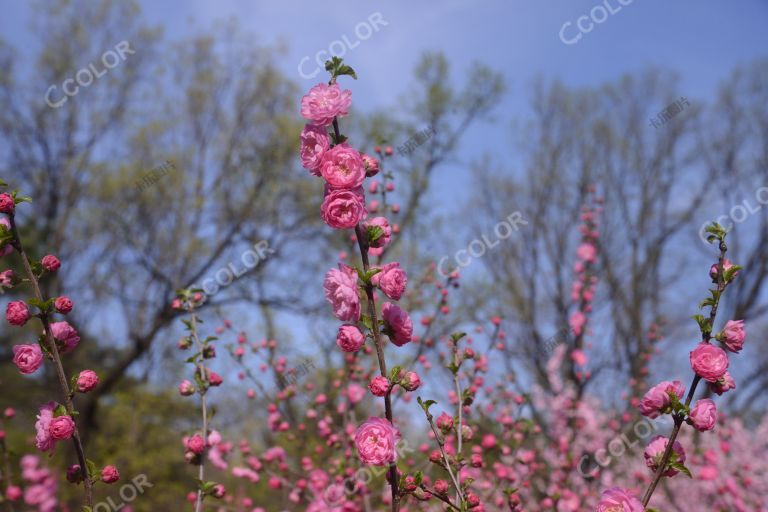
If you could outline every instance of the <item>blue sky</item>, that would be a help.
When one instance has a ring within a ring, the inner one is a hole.
[[[711,97],[718,83],[737,65],[766,54],[768,47],[768,0],[744,0],[729,6],[720,1],[616,0],[464,0],[372,2],[337,0],[331,2],[244,0],[144,0],[140,2],[146,21],[164,28],[168,40],[189,36],[222,21],[235,20],[261,43],[285,44],[288,51],[282,62],[287,74],[308,88],[322,79],[323,73],[312,79],[301,78],[298,68],[302,57],[310,57],[304,69],[313,70],[315,54],[346,37],[353,47],[344,57],[358,72],[360,80],[351,85],[356,106],[366,109],[392,108],[409,90],[408,78],[422,51],[442,50],[452,61],[456,78],[478,59],[504,74],[509,87],[491,125],[478,126],[469,134],[461,151],[461,163],[448,173],[452,178],[440,192],[451,195],[471,178],[466,163],[490,151],[498,158],[512,158],[510,120],[525,116],[529,81],[538,75],[560,79],[570,86],[593,86],[651,66],[678,71],[681,77],[680,94],[692,99]],[[0,0],[0,35],[18,48],[34,48],[35,35],[28,29],[35,3]],[[597,20],[606,15],[604,8],[615,11],[572,46],[563,43],[559,35],[564,23],[572,22],[565,32],[566,39],[578,35],[577,19],[594,11]],[[354,28],[377,12],[383,21],[368,39],[357,38]],[[83,56],[84,63],[91,62],[93,56]]]

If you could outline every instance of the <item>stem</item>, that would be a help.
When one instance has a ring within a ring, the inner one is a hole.
[[[207,454],[208,434],[208,422],[206,396],[206,389],[200,389],[199,393],[201,398],[202,421],[203,425],[202,429],[205,448],[201,456],[198,473],[198,479],[203,483],[205,472],[205,462]],[[207,381],[206,370],[203,361],[203,346],[198,337],[196,315],[190,311],[191,315],[191,335],[195,343],[197,349],[200,355],[200,360],[197,364],[198,371],[201,377],[201,381]],[[203,493],[202,488],[198,488],[195,512],[202,512],[203,506]]]
[[[461,498],[459,481],[453,473],[449,459],[444,449],[444,442],[433,421],[433,416],[429,411],[425,410],[425,414],[428,422],[432,430],[444,461],[446,469],[457,491],[457,502],[463,506],[463,501]]]
[[[375,345],[380,372],[383,377],[387,378],[387,368],[380,336],[374,296],[373,285],[369,283],[364,286],[368,304],[368,312],[371,320],[374,344]],[[387,478],[391,486],[392,504],[392,512],[398,512],[400,511],[399,499],[397,467],[395,462],[390,463]],[[368,254],[368,243],[364,232],[359,224],[355,226],[355,232],[359,247],[364,271],[366,274],[370,268]],[[391,399],[390,394],[388,393],[384,396],[385,408],[385,415],[387,420],[394,426]],[[338,120],[335,116],[332,123],[337,143],[340,139],[340,132]]]
[[[68,415],[72,418],[75,423],[72,439],[82,473],[84,478],[85,500],[88,507],[93,507],[93,494],[91,476],[88,472],[87,462],[81,438],[75,419],[75,411],[72,400],[73,394],[70,390],[67,378],[62,364],[60,355],[51,330],[49,317],[47,312],[41,312],[39,317],[44,329],[47,347],[52,358]],[[24,250],[15,221],[15,217],[12,213],[9,217],[13,239],[12,244],[21,257],[25,272],[33,288],[35,297],[41,303],[45,301],[42,295],[38,281],[32,269],[28,258]]]
[[[371,319],[374,343],[381,375],[386,378],[388,377],[387,367],[380,336],[374,296],[373,285],[369,283],[364,288],[366,293],[368,305],[368,313]],[[392,512],[399,512],[399,500],[397,470],[395,462],[389,464],[388,479],[391,486],[392,494]],[[360,225],[356,225],[355,231],[360,250],[364,271],[366,274],[370,268],[368,253],[367,241],[364,233]],[[394,425],[390,392],[384,396],[385,408],[385,415],[388,421]],[[334,128],[338,129],[336,121],[334,121]]]
[[[674,416],[675,425],[670,435],[664,454],[651,482],[643,497],[642,503],[644,507],[647,506],[663,474],[666,469],[673,450],[673,445],[679,433],[685,418],[685,414],[678,414]],[[718,263],[717,282],[717,289],[719,293],[710,310],[709,325],[709,330],[702,332],[703,341],[708,344],[711,339],[711,334],[718,308],[720,298],[726,286],[723,274],[724,270],[723,266],[727,247],[724,240],[721,240],[719,245],[720,255]],[[686,407],[690,405],[696,389],[701,379],[700,375],[695,375],[689,390],[685,403]]]
[[[463,405],[462,392],[459,377],[459,366],[460,364],[458,350],[458,341],[455,340],[453,350],[454,364],[457,368],[457,370],[454,374],[454,381],[457,394],[458,404],[457,408],[458,412],[457,416],[458,420],[457,427],[457,452],[456,456],[457,464],[457,468],[460,473],[461,469],[461,463],[462,441]],[[456,489],[456,502],[463,503],[461,489],[457,482]]]

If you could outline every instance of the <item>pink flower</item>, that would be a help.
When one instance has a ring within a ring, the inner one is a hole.
[[[320,172],[323,177],[331,188],[348,190],[357,188],[361,186],[366,176],[364,164],[359,152],[348,145],[348,144],[344,143],[335,146],[324,154],[320,167]]]
[[[50,423],[50,436],[55,440],[63,440],[70,439],[74,432],[75,424],[72,418],[67,415],[62,415],[53,418]]]
[[[47,451],[53,448],[56,442],[52,437],[50,431],[50,426],[53,419],[53,411],[56,406],[56,402],[49,402],[49,403],[41,407],[35,424],[36,432],[36,445],[39,450],[43,451]]]
[[[331,303],[334,315],[341,321],[346,321],[357,322],[360,317],[360,301],[357,282],[357,274],[355,270],[343,264],[339,264],[339,269],[330,269],[326,275],[324,283],[325,297]]]
[[[382,309],[382,315],[386,325],[385,333],[389,336],[391,340],[395,345],[400,346],[410,342],[412,338],[413,325],[408,313],[399,308],[397,305],[388,302],[383,304]]]
[[[118,481],[120,477],[118,470],[115,466],[111,465],[107,465],[102,469],[101,476],[101,480],[105,483],[109,484]]]
[[[407,283],[407,273],[399,267],[399,262],[392,265],[388,265],[382,271],[378,273],[377,285],[387,297],[393,300],[399,300],[405,291]]]
[[[728,356],[724,350],[711,344],[702,342],[690,353],[690,360],[691,366],[694,372],[701,377],[710,382],[715,382],[725,374],[728,368],[729,364]]]
[[[195,388],[191,381],[185,379],[180,383],[178,387],[179,393],[183,396],[189,396],[195,393]]]
[[[668,442],[667,438],[663,436],[656,436],[649,443],[644,452],[644,456],[646,461],[646,465],[654,472],[657,470],[667,446]],[[672,450],[672,455],[670,460],[674,459],[681,464],[687,459],[682,446],[679,442],[675,441]],[[670,467],[662,475],[670,477],[676,475],[679,471]]]
[[[66,321],[59,322],[55,322],[50,325],[51,330],[54,338],[63,344],[62,352],[64,353],[69,352],[77,346],[80,340],[80,337],[76,330]]]
[[[215,372],[213,371],[209,371],[208,374],[208,383],[212,386],[217,387],[215,386],[220,386],[223,382],[223,380],[221,376]]]
[[[452,417],[443,412],[437,419],[436,425],[445,433],[449,431],[453,428],[454,424]]]
[[[330,147],[330,141],[326,129],[321,126],[307,124],[301,133],[300,138],[301,143],[300,152],[301,161],[303,167],[311,171],[313,175],[320,176],[320,166],[324,155]]]
[[[591,263],[595,262],[597,253],[595,246],[589,243],[582,243],[577,249],[576,253],[578,258],[583,261]]]
[[[15,207],[15,202],[13,198],[10,194],[6,193],[0,193],[0,213],[9,214],[13,214]]]
[[[368,243],[371,248],[385,248],[391,241],[392,230],[386,218],[381,216],[365,221],[363,226],[367,232],[371,228],[377,227],[381,228],[382,232],[381,236],[375,240]]]
[[[12,286],[14,277],[14,273],[11,269],[0,272],[0,288],[8,288]],[[0,250],[0,257],[4,256],[3,251],[6,249],[11,248],[8,246]]]
[[[586,316],[580,311],[575,311],[571,316],[569,320],[569,325],[573,333],[577,336],[581,335],[583,328],[586,323]]]
[[[644,507],[641,502],[632,494],[628,490],[618,487],[613,487],[603,492],[597,507],[596,512],[644,512]]]
[[[202,436],[198,434],[194,434],[194,435],[186,439],[185,444],[186,449],[197,455],[202,454],[205,449],[205,442],[202,437]]]
[[[334,117],[341,117],[347,115],[351,104],[351,91],[347,90],[341,90],[337,83],[329,85],[321,83],[311,88],[311,89],[301,100],[301,114],[304,118],[322,126],[326,126],[332,123]]]
[[[351,404],[355,404],[361,401],[365,396],[366,391],[363,387],[355,383],[352,383],[347,388],[347,396]]]
[[[726,324],[722,332],[722,338],[729,351],[737,353],[742,350],[745,338],[744,324],[744,320],[729,320]]]
[[[6,491],[6,498],[10,501],[16,501],[22,497],[23,493],[22,489],[20,487],[13,485],[9,485]]]
[[[364,345],[365,337],[357,326],[349,324],[344,324],[339,327],[336,342],[341,349],[346,352],[356,352]]]
[[[211,495],[215,498],[220,499],[224,497],[226,493],[226,492],[225,488],[223,484],[216,484],[213,488],[211,492]]]
[[[22,374],[32,374],[43,364],[43,354],[39,345],[35,344],[24,344],[22,345],[16,345],[12,348],[14,355],[13,362]]]
[[[9,324],[16,326],[24,326],[31,316],[27,305],[24,301],[13,301],[8,303],[6,310],[6,318]]]
[[[57,257],[53,255],[47,255],[42,258],[41,263],[44,269],[50,272],[55,272],[61,267],[61,263]]]
[[[420,378],[416,372],[407,372],[401,381],[400,380],[400,385],[407,391],[414,391],[420,387],[421,383]]]
[[[366,172],[366,176],[371,177],[375,176],[379,171],[379,163],[377,159],[361,152],[361,157],[363,161],[365,168]]]
[[[97,386],[99,382],[99,378],[97,374],[92,370],[82,370],[77,379],[76,386],[78,391],[82,393],[86,393],[92,390]]]
[[[737,388],[735,382],[727,370],[724,375],[719,379],[716,382],[710,383],[711,388],[716,394],[721,395],[731,389]]]
[[[390,386],[389,380],[383,376],[374,376],[369,385],[370,390],[374,396],[381,397],[385,396]]]
[[[717,418],[717,410],[714,401],[710,399],[699,399],[692,409],[689,416],[692,426],[701,432],[713,430],[716,424]]]
[[[712,265],[710,269],[709,275],[714,282],[717,282],[718,276],[718,268],[719,262]],[[724,259],[723,264],[723,271],[724,273],[730,269],[733,265],[731,261],[727,259]],[[739,272],[737,271],[733,276],[733,278],[737,276]]]
[[[664,381],[651,388],[640,401],[637,407],[641,414],[652,419],[657,418],[661,413],[670,412],[665,410],[670,406],[671,401],[670,394],[674,394],[680,401],[685,393],[685,385],[681,382],[676,380],[674,381]]]
[[[321,216],[324,222],[335,229],[347,229],[354,228],[366,215],[365,201],[363,192],[361,188],[353,190],[333,190],[327,191],[321,206]]]
[[[440,479],[442,480],[436,480],[434,486],[434,490],[438,493],[442,495],[444,495],[448,492],[449,486],[448,482],[445,480]]]
[[[380,466],[396,461],[397,456],[396,449],[396,445],[400,438],[400,432],[391,424],[387,420],[377,417],[371,417],[358,427],[355,436],[355,442],[360,459],[364,464]]]
[[[56,311],[62,314],[67,314],[72,311],[73,307],[73,303],[67,296],[61,296],[56,298],[54,304]]]

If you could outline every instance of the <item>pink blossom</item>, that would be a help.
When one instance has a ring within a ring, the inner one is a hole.
[[[382,315],[386,325],[386,333],[395,345],[401,346],[410,342],[412,338],[413,325],[408,313],[398,307],[397,305],[388,302],[383,304],[382,309]]]
[[[320,167],[323,157],[330,147],[329,137],[325,127],[307,124],[301,133],[300,138],[301,143],[300,154],[302,166],[310,171],[313,175],[320,176]]]
[[[32,374],[43,364],[43,354],[39,345],[35,344],[24,344],[22,345],[16,345],[12,348],[14,356],[13,358],[13,362],[22,374]]]
[[[596,512],[644,512],[644,507],[640,501],[628,490],[618,487],[613,487],[603,492],[597,507]]]
[[[586,323],[586,316],[580,311],[575,311],[571,316],[569,320],[569,325],[573,333],[577,336],[581,335],[583,328]]]
[[[716,424],[717,418],[717,410],[714,401],[710,399],[700,399],[695,404],[690,413],[689,417],[694,428],[695,428],[701,432],[713,430]]]
[[[332,123],[334,117],[341,117],[347,115],[351,104],[351,91],[347,90],[341,90],[338,84],[334,83],[330,85],[324,83],[320,83],[310,89],[310,90],[301,100],[301,116],[311,121],[318,125],[326,126]]]
[[[731,389],[735,389],[736,385],[734,380],[727,370],[724,375],[719,379],[716,382],[710,383],[710,386],[716,394],[721,395]]]
[[[55,272],[61,267],[61,263],[57,257],[53,255],[47,255],[42,258],[41,263],[44,269],[50,272]]]
[[[179,393],[183,396],[189,396],[195,393],[195,386],[190,381],[185,379],[180,383],[178,387]]]
[[[78,391],[82,393],[86,393],[92,390],[98,385],[99,381],[98,375],[94,371],[90,370],[83,370],[79,375],[77,379],[76,386]]]
[[[383,231],[380,237],[370,243],[370,248],[385,248],[391,241],[392,230],[387,219],[385,217],[379,216],[366,221],[363,226],[367,232],[368,228],[379,227]]]
[[[364,464],[380,466],[396,461],[397,456],[396,449],[396,445],[400,438],[400,432],[391,424],[387,420],[377,417],[371,417],[358,427],[355,436],[355,442],[360,459]]]
[[[205,441],[200,434],[195,434],[185,440],[185,446],[187,450],[197,455],[201,454],[204,452],[206,445]]]
[[[374,396],[381,397],[385,396],[390,386],[389,380],[383,376],[374,376],[369,385],[370,390]]]
[[[671,402],[670,394],[674,394],[680,401],[685,393],[685,385],[681,382],[676,380],[674,381],[664,381],[651,388],[640,401],[638,405],[638,409],[642,415],[655,419],[669,407]]]
[[[355,404],[361,401],[364,397],[366,392],[365,388],[355,383],[351,383],[347,388],[346,393],[350,403]]]
[[[366,154],[362,153],[361,155],[365,168],[366,172],[366,176],[371,177],[375,176],[379,171],[379,163],[377,159]]]
[[[15,202],[13,198],[10,194],[6,193],[0,193],[0,213],[9,214],[13,214],[15,207]]]
[[[724,350],[711,344],[702,342],[690,353],[690,360],[691,366],[694,372],[701,377],[710,382],[715,382],[725,374],[728,368],[729,364],[728,356]]]
[[[407,274],[400,267],[397,262],[393,265],[388,265],[382,271],[378,273],[377,285],[387,297],[393,300],[399,300],[405,291],[407,283]]]
[[[361,186],[366,176],[364,164],[359,152],[348,145],[348,144],[344,143],[335,146],[326,152],[322,160],[320,167],[320,172],[323,177],[331,188],[348,190],[351,189],[356,189]]]
[[[351,190],[331,190],[327,191],[321,206],[321,216],[325,223],[336,229],[347,229],[354,228],[366,215],[365,200],[362,188]]]
[[[360,301],[358,288],[356,271],[345,265],[340,264],[338,269],[332,269],[327,272],[324,282],[325,297],[331,303],[334,315],[341,321],[348,321],[355,322],[359,321],[360,315]]]
[[[55,441],[50,434],[50,424],[53,418],[53,410],[56,405],[54,402],[49,402],[40,409],[35,425],[36,431],[36,447],[42,451],[47,451],[51,449],[55,446]]]
[[[712,265],[710,269],[709,274],[713,281],[716,282],[718,278],[718,268],[719,262]],[[724,273],[730,269],[734,265],[731,261],[727,259],[723,259],[723,271]],[[735,277],[739,273],[738,271],[732,276]]]
[[[72,418],[67,415],[61,415],[53,418],[50,423],[50,435],[55,440],[64,440],[72,438],[75,428],[75,424]]]
[[[594,263],[596,259],[597,253],[595,246],[590,243],[584,243],[580,244],[576,252],[578,258],[583,261],[591,263]]]
[[[450,431],[453,427],[454,423],[452,417],[443,412],[437,419],[436,423],[438,427],[444,432]]]
[[[365,341],[365,337],[357,326],[349,324],[344,324],[339,327],[336,342],[341,349],[346,352],[356,352],[362,347]]]
[[[55,339],[63,344],[62,352],[64,353],[69,352],[77,346],[80,340],[80,337],[76,330],[66,321],[59,322],[55,322],[50,325],[51,331]]]
[[[102,469],[101,476],[101,480],[105,483],[109,484],[118,481],[120,476],[118,470],[115,466],[111,465],[107,465]]]
[[[722,338],[729,351],[737,353],[742,350],[745,338],[744,324],[744,320],[729,320],[726,324],[722,332]]]
[[[10,501],[16,501],[22,497],[23,493],[22,489],[20,487],[13,485],[9,485],[6,490],[6,498]]]
[[[31,316],[27,304],[23,301],[13,301],[8,303],[6,310],[6,318],[9,324],[16,326],[24,326]]]
[[[668,443],[668,439],[663,436],[655,436],[649,443],[644,451],[644,456],[648,467],[655,472],[660,464]],[[672,449],[673,457],[676,457],[676,461],[682,464],[686,461],[686,456],[682,446],[679,442],[675,441]],[[679,471],[670,467],[662,475],[670,477],[676,475]]]
[[[14,279],[14,273],[11,269],[0,272],[0,288],[6,288],[11,287]],[[10,245],[0,249],[0,258],[6,254],[3,252],[10,248]]]
[[[419,375],[415,372],[407,372],[400,382],[400,386],[407,391],[414,391],[420,387],[421,381]]]
[[[72,300],[65,296],[60,296],[55,299],[54,306],[56,311],[62,314],[67,314],[71,312],[73,308],[73,304]]]

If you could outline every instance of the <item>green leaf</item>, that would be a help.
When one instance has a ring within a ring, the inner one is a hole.
[[[58,404],[54,410],[53,413],[54,413],[54,417],[67,416],[68,414],[67,410],[65,406],[61,404]]]
[[[689,469],[683,464],[679,462],[675,461],[674,462],[670,461],[668,465],[669,467],[677,470],[685,474],[690,478],[692,478],[692,475]]]
[[[417,398],[417,402],[422,408],[425,412],[427,414],[429,414],[429,408],[433,405],[437,403],[435,400],[432,400],[422,401],[422,399],[419,395]]]
[[[466,332],[455,332],[451,334],[451,339],[453,342],[455,344],[464,337],[466,336]]]
[[[390,372],[390,381],[394,382],[398,380],[399,379],[399,375],[402,370],[402,367],[398,365],[398,366],[393,367]]]

